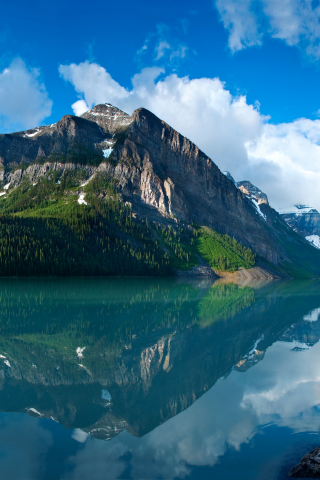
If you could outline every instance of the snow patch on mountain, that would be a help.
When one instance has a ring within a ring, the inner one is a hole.
[[[235,184],[237,183],[235,181],[231,174],[227,171],[225,171],[221,172],[230,180]]]
[[[35,408],[32,407],[30,408],[25,409],[28,411],[26,412],[31,412],[40,416],[41,417],[43,416],[40,412],[35,409]]]
[[[29,134],[27,133],[25,133],[25,137],[27,137],[31,138],[38,134],[39,132],[40,134],[40,129],[38,129],[34,132]]]
[[[320,308],[316,308],[303,317],[304,322],[305,321],[312,322],[318,321],[320,313]]]
[[[83,352],[86,348],[87,347],[80,348],[82,347],[77,347],[76,352],[79,358],[83,357]]]
[[[317,248],[320,249],[320,239],[319,235],[310,235],[305,237],[307,241],[311,243],[311,245],[312,245]]]
[[[265,214],[263,214],[261,210],[257,201],[253,198],[250,198],[247,194],[247,198],[252,201],[252,202],[256,209],[259,215],[265,220],[267,220],[267,218]]]
[[[102,150],[103,154],[103,155],[105,158],[109,158],[113,150],[112,148],[110,148]]]
[[[87,205],[87,202],[84,200],[85,194],[81,194],[79,197],[78,202],[79,204],[83,204]]]
[[[289,214],[295,214],[296,216],[300,216],[304,214],[313,213],[318,213],[318,211],[312,207],[311,207],[307,205],[303,205],[299,204],[301,205],[295,205],[290,207],[278,209],[278,213],[282,215]]]
[[[101,398],[108,401],[109,402],[110,402],[112,397],[111,398],[111,394],[107,391],[109,390],[104,389],[102,390],[101,391]]]

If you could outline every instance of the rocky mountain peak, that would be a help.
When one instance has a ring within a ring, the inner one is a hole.
[[[269,205],[268,199],[267,195],[260,190],[260,189],[255,186],[249,181],[244,180],[236,183],[236,186],[246,195],[257,202],[258,204],[259,205],[263,203]]]
[[[132,118],[128,114],[108,103],[104,104],[99,104],[94,107],[90,110],[84,113],[81,117],[85,119],[96,123],[102,128],[104,132],[108,134],[113,135],[118,128],[121,127],[128,126],[132,122]]]
[[[230,180],[235,184],[237,183],[235,181],[231,174],[227,171],[225,171],[221,172]]]

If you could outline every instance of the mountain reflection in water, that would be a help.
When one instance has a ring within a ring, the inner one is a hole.
[[[264,478],[241,470],[224,467],[223,458],[245,447],[257,433],[277,427],[305,433],[320,431],[320,377],[318,373],[320,328],[320,284],[312,281],[275,282],[243,286],[220,282],[189,282],[170,279],[116,279],[21,280],[15,279],[0,281],[0,412],[16,412],[14,416],[2,415],[0,435],[1,448],[0,469],[10,478],[93,478],[173,479],[183,477],[210,478],[217,468],[217,478]],[[59,456],[59,476],[50,476],[48,454],[54,443],[51,430],[59,427],[54,421],[68,429],[70,448],[65,448],[63,461]],[[12,456],[17,449],[17,439],[7,442],[7,438],[19,438],[19,451],[26,452],[26,446],[21,439],[26,428],[33,439],[28,445],[36,472],[22,474]],[[281,468],[273,462],[274,474],[265,478],[279,478]],[[238,463],[244,462],[245,455],[239,454]]]

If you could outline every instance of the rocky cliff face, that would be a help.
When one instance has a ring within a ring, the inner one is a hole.
[[[0,159],[3,167],[0,178],[3,185],[17,186],[26,175],[34,181],[41,176],[50,174],[50,170],[83,169],[88,180],[101,169],[113,178],[117,189],[124,201],[130,202],[134,214],[161,222],[169,219],[189,224],[194,222],[233,236],[244,245],[250,247],[269,262],[276,265],[288,256],[278,241],[279,229],[282,236],[290,236],[282,219],[268,204],[267,197],[249,182],[242,182],[239,188],[219,170],[215,163],[194,144],[146,109],[138,109],[130,116],[109,104],[98,105],[81,117],[65,116],[56,124],[13,134],[0,136]],[[88,153],[95,156],[95,166],[86,164],[85,160]],[[82,159],[79,165],[75,160],[68,162],[70,154]],[[18,168],[22,162],[24,167]]]
[[[132,122],[127,129],[125,138],[122,144],[116,142],[112,156],[118,161],[113,174],[119,181],[119,190],[127,201],[131,202],[134,207],[138,209],[144,206],[150,206],[154,213],[159,212],[162,216],[173,217],[188,223],[194,222],[208,226],[223,233],[227,233],[253,248],[270,261],[275,263],[279,262],[279,254],[274,241],[265,226],[268,219],[261,216],[253,204],[242,193],[197,146],[145,109],[137,109],[132,116]]]
[[[28,164],[37,160],[40,161],[55,154],[66,154],[72,150],[83,152],[84,148],[91,150],[97,149],[101,155],[101,152],[106,135],[96,123],[77,117],[66,115],[60,121],[55,124],[12,134],[4,134],[0,135],[0,165],[8,167],[15,167],[22,163]],[[102,143],[100,150],[98,147]]]

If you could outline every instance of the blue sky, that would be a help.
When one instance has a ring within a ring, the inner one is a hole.
[[[298,202],[320,205],[316,188],[320,179],[320,123],[319,119],[320,11],[319,2],[314,0],[243,0],[135,2],[115,2],[103,1],[80,2],[72,0],[46,2],[35,0],[32,4],[20,1],[2,2],[0,9],[0,132],[4,133],[58,121],[65,114],[79,114],[96,103],[109,102],[129,112],[140,106],[148,108],[194,141],[223,169],[228,169],[239,180],[246,177],[266,190],[275,206]]]

